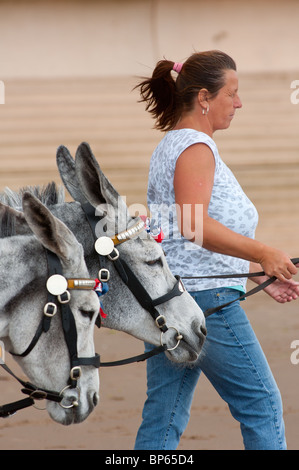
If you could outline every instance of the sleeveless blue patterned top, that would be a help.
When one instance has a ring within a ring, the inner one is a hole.
[[[214,183],[208,210],[209,216],[213,218],[232,230],[247,237],[254,238],[256,228],[258,221],[258,214],[256,208],[246,195],[233,174],[220,157],[215,142],[207,135],[192,129],[182,129],[168,132],[156,148],[152,156],[150,164],[147,199],[152,221],[150,226],[161,226],[165,236],[163,246],[169,266],[172,272],[182,277],[214,275],[220,274],[247,273],[249,269],[249,262],[241,259],[209,251],[200,246],[185,239],[178,230],[173,181],[177,158],[190,146],[197,143],[203,143],[209,146],[214,156],[215,166]],[[183,279],[187,291],[197,291],[220,287],[233,287],[245,290],[247,278],[240,278],[236,279]],[[200,209],[197,217],[200,219]]]

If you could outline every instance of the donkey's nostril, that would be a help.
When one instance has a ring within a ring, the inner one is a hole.
[[[93,396],[93,399],[92,399],[94,407],[95,405],[96,407],[99,401],[99,397],[98,393],[95,392]]]
[[[206,327],[202,325],[200,328],[201,331],[204,336],[207,336],[207,331]]]

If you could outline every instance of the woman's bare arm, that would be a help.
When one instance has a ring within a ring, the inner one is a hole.
[[[179,229],[185,238],[195,242],[201,238],[196,232],[201,228],[196,216],[196,205],[202,205],[203,223],[203,231],[202,246],[208,250],[258,263],[262,265],[264,271],[270,276],[275,276],[282,281],[291,278],[297,271],[287,254],[282,251],[232,231],[208,215],[208,208],[212,191],[214,178],[215,162],[213,155],[209,147],[204,144],[195,144],[186,149],[177,160],[174,178],[175,201],[179,209],[178,214]]]

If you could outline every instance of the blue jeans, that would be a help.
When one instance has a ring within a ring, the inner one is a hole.
[[[245,450],[281,450],[286,449],[282,406],[280,393],[263,352],[244,311],[238,301],[207,318],[207,329],[208,333],[201,356],[194,366],[174,365],[163,353],[147,360],[147,391],[148,397],[143,408],[143,419],[136,438],[135,449],[167,450],[176,449],[189,420],[190,410],[195,388],[202,371],[222,398],[228,405],[232,415],[240,424]],[[241,292],[227,288],[221,288],[190,293],[204,312],[208,308],[217,306],[239,297]],[[146,343],[146,351],[153,347]]]

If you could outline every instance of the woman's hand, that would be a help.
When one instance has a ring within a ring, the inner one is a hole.
[[[283,283],[285,281],[291,280],[293,275],[297,274],[297,268],[292,262],[287,254],[280,250],[273,248],[264,245],[259,261],[262,266],[265,273],[270,277],[274,276]]]
[[[280,303],[285,303],[290,301],[295,300],[299,297],[299,282],[295,282],[292,278],[288,281],[284,281],[284,282],[277,280],[265,288],[264,291],[269,295],[275,300]]]
[[[284,280],[282,281],[278,279],[263,290],[271,297],[275,300],[280,303],[285,303],[290,301],[295,300],[299,297],[299,283],[292,279]],[[269,279],[269,276],[262,276],[260,277],[251,277],[252,281],[258,284],[260,284]],[[260,265],[255,263],[251,263],[250,268],[251,273],[259,272],[261,267]],[[296,267],[293,265],[295,268],[299,266],[296,263]]]

